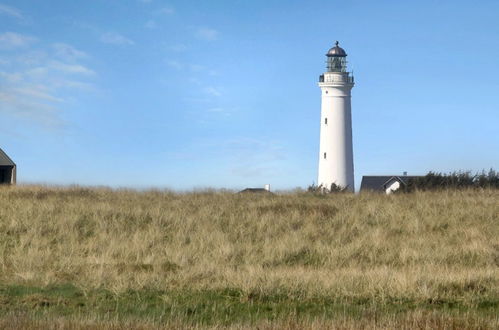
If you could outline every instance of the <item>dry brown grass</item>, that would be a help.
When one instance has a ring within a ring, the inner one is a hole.
[[[379,319],[368,317],[357,320],[349,318],[341,318],[333,320],[318,320],[310,319],[302,320],[290,319],[274,321],[263,320],[254,324],[237,324],[226,326],[189,325],[174,321],[159,325],[142,321],[104,321],[90,319],[70,320],[66,318],[46,319],[38,319],[34,320],[20,315],[10,315],[0,320],[0,328],[21,330],[42,329],[52,330],[67,329],[106,330],[133,329],[143,330],[164,329],[178,329],[247,330],[251,329],[268,330],[276,329],[303,330],[323,329],[334,330],[379,329],[419,330],[428,329],[453,329],[457,330],[480,329],[494,329],[495,325],[468,315],[456,317],[444,316],[438,313],[429,313],[415,312],[399,317],[390,317]]]
[[[255,294],[285,294],[290,297],[307,299],[312,297],[325,296],[344,301],[367,299],[380,303],[397,300],[438,304],[443,301],[454,301],[464,306],[475,307],[482,301],[497,302],[499,289],[499,190],[478,190],[431,192],[387,196],[374,194],[317,196],[302,194],[288,194],[269,196],[235,194],[227,192],[197,192],[180,194],[164,191],[144,191],[23,186],[0,188],[0,281],[5,285],[22,285],[43,286],[60,283],[71,283],[83,289],[106,288],[117,293],[130,289],[179,290],[237,288],[250,297]]]

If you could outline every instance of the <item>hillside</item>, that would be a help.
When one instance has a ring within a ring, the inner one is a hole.
[[[499,190],[474,190],[410,193],[390,196],[370,194],[340,194],[324,196],[298,193],[268,196],[235,194],[226,192],[198,192],[179,194],[166,191],[149,191],[23,186],[0,188],[0,303],[1,327],[41,327],[55,320],[68,326],[94,326],[107,328],[168,326],[172,327],[209,326],[306,328],[325,327],[335,328],[380,327],[433,328],[445,326],[459,328],[493,328],[499,325]]]

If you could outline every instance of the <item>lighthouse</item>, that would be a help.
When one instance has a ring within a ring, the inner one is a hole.
[[[318,172],[318,185],[325,189],[331,189],[333,184],[352,192],[354,191],[354,177],[351,110],[351,90],[354,85],[354,78],[347,70],[346,51],[339,46],[338,40],[336,45],[326,53],[327,60],[326,72],[319,77],[319,86],[321,90],[321,114],[320,137],[320,148]]]

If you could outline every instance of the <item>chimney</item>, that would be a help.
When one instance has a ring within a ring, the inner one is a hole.
[[[270,184],[265,184],[264,187],[265,190],[270,192]]]

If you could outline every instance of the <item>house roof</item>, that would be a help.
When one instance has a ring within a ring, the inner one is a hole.
[[[15,166],[15,164],[4,151],[0,148],[0,166]]]
[[[384,176],[363,176],[360,189],[361,191],[365,190],[380,191],[384,191],[385,189],[384,185],[390,181],[390,180],[394,179],[406,185],[410,179],[416,178],[419,176],[405,176],[389,175]]]
[[[238,193],[271,193],[271,192],[263,188],[247,188],[243,190]]]

